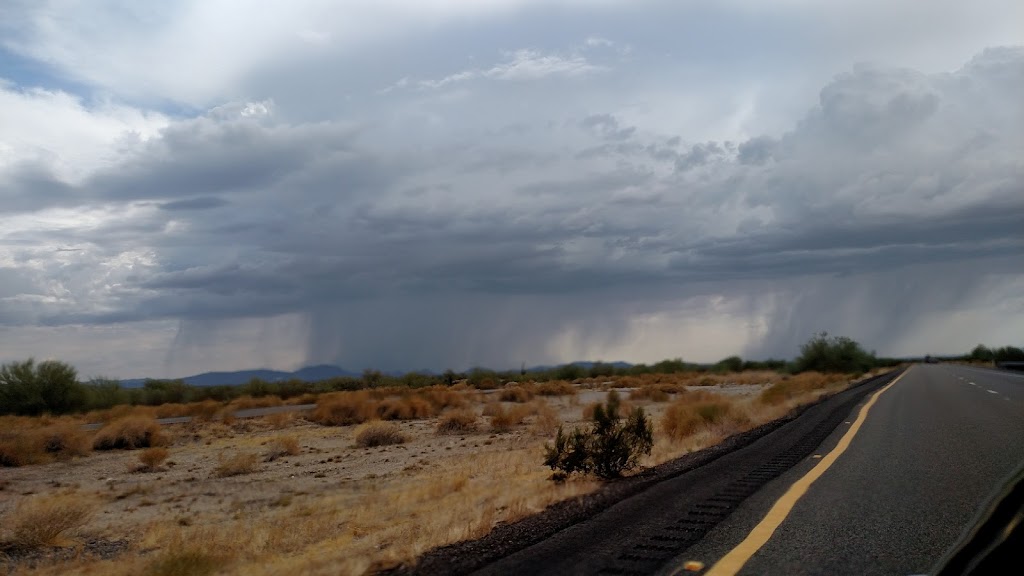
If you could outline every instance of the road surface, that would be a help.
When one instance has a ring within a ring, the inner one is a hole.
[[[704,564],[703,574],[919,574],[928,572],[973,520],[980,506],[1024,460],[1024,375],[942,364],[913,366],[897,380],[882,381],[837,396],[749,446],[628,499],[587,520],[478,570],[478,574],[679,574],[688,560]],[[826,432],[813,435],[812,430],[830,426]],[[815,476],[802,495],[797,490]],[[715,564],[728,555],[731,565]]]
[[[316,407],[316,404],[298,404],[296,405],[285,405],[257,408],[244,409],[234,412],[233,416],[236,418],[250,418],[270,415],[278,413],[290,412],[307,411],[311,410]],[[192,417],[187,416],[156,419],[159,424],[164,425],[187,423],[191,421]],[[82,426],[87,430],[96,430],[102,427],[103,423],[92,423]]]

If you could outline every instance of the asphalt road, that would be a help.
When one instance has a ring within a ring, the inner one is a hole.
[[[316,407],[316,404],[299,404],[295,405],[285,405],[257,408],[244,409],[236,411],[233,415],[236,418],[250,418],[270,415],[278,413],[304,411],[309,411]],[[173,417],[156,419],[159,424],[164,425],[187,423],[191,421],[192,417],[186,416],[181,417]],[[87,430],[96,430],[102,427],[103,423],[91,423],[82,426]]]
[[[951,365],[916,365],[900,381],[880,395],[846,451],[808,488],[766,543],[745,564],[739,574],[895,574],[925,574],[973,521],[980,507],[1013,471],[1024,462],[1024,375]],[[662,573],[671,573],[688,560],[699,560],[709,567],[741,542],[787,489],[821,460],[811,458],[765,486],[696,544],[662,568]],[[845,423],[815,451],[824,455],[835,446],[848,427]]]

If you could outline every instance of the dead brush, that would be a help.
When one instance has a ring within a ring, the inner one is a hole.
[[[438,434],[459,434],[473,432],[478,429],[478,418],[475,412],[469,409],[457,409],[443,414],[439,420],[436,430]]]
[[[154,418],[142,416],[128,416],[111,422],[99,430],[93,438],[93,448],[97,450],[126,449],[134,449],[167,445],[170,441]]]
[[[206,422],[212,421],[222,407],[221,403],[211,399],[189,404],[187,414],[192,417],[195,421]]]
[[[434,406],[427,400],[418,396],[408,395],[403,397],[392,397],[383,399],[376,406],[376,416],[383,420],[401,420],[424,419],[432,417],[435,413]]]
[[[275,407],[283,404],[282,399],[275,395],[270,395],[255,397],[248,395],[243,395],[231,401],[227,406],[234,411],[258,408]]]
[[[218,572],[227,562],[220,556],[195,548],[187,549],[172,549],[161,552],[150,562],[145,572],[145,576],[209,576]]]
[[[274,429],[279,430],[287,427],[294,423],[296,417],[294,412],[278,412],[264,416],[263,419],[267,424],[269,426]]]
[[[505,402],[513,402],[522,403],[529,402],[534,396],[533,392],[528,389],[518,386],[513,386],[502,389],[498,394],[498,400]]]
[[[486,417],[490,417],[500,413],[505,409],[500,401],[493,400],[487,402],[484,406],[482,410],[482,415]]]
[[[374,421],[361,426],[356,432],[354,438],[356,446],[363,448],[399,444],[408,441],[408,436],[402,432],[398,425],[392,422]]]
[[[437,412],[447,409],[454,408],[465,408],[469,404],[464,394],[452,388],[436,386],[422,389],[416,393],[431,404]]]
[[[723,398],[714,400],[698,399],[691,397],[683,397],[668,406],[662,416],[660,422],[662,431],[671,439],[677,441],[684,439],[702,430],[709,430],[715,427],[730,426],[734,428],[740,427],[749,420],[746,413],[737,409],[731,400]]]
[[[535,404],[536,412],[536,416],[531,424],[529,429],[532,434],[539,436],[550,437],[560,427],[562,423],[556,410],[545,402],[540,401]]]
[[[214,471],[215,476],[221,478],[247,474],[257,471],[259,459],[256,454],[244,452],[226,456],[222,453],[219,457],[219,462]]]
[[[77,494],[66,492],[31,496],[21,500],[3,520],[2,524],[4,533],[0,536],[0,548],[4,548],[24,551],[62,544],[65,537],[71,536],[88,522],[94,511],[94,505],[92,501]]]
[[[823,391],[835,384],[846,381],[847,376],[840,374],[826,374],[815,372],[808,372],[790,376],[784,377],[762,391],[758,398],[760,402],[770,405],[776,405],[784,403],[790,400],[798,399],[802,396]]]
[[[500,405],[498,411],[491,416],[490,424],[493,431],[498,432],[507,432],[524,423],[525,419],[536,410],[531,406],[520,404],[507,409]]]
[[[50,458],[45,449],[45,442],[41,435],[35,430],[26,430],[22,431],[0,431],[0,467],[17,467],[48,462]]]
[[[363,423],[376,417],[377,401],[371,398],[367,391],[357,391],[355,392],[342,392],[323,394],[317,398],[317,407],[306,417],[313,422],[324,425],[335,426],[345,426]]]
[[[648,400],[654,402],[667,402],[670,398],[669,393],[662,388],[663,385],[651,385],[641,387],[630,392],[629,399],[636,401]]]
[[[169,457],[169,451],[163,447],[151,447],[140,452],[138,458],[141,466],[135,469],[135,471],[144,472],[150,472],[157,471],[162,463]]]
[[[291,456],[298,455],[301,451],[301,447],[296,436],[280,436],[271,440],[268,444],[268,448],[264,458],[264,462],[271,462],[285,456]]]
[[[536,385],[536,394],[543,396],[575,396],[578,392],[577,387],[566,381],[558,380],[560,381],[550,381],[541,383]]]

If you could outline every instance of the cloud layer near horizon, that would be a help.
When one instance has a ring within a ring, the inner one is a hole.
[[[119,375],[180,375],[214,368],[285,367],[318,362],[397,369],[497,366],[596,358],[644,361],[673,356],[706,361],[730,354],[790,356],[811,333],[822,330],[852,335],[885,355],[956,351],[977,342],[1019,341],[1024,314],[1024,177],[1024,48],[992,47],[937,73],[878,63],[836,66],[821,84],[798,97],[806,105],[796,113],[777,100],[790,88],[732,92],[750,78],[742,61],[724,55],[721,75],[700,71],[716,62],[715,54],[669,58],[657,33],[648,46],[626,24],[617,36],[609,23],[571,37],[517,38],[537,8],[528,2],[473,14],[437,2],[434,25],[457,32],[450,43],[401,18],[364,38],[279,21],[252,53],[216,54],[228,73],[215,79],[147,69],[153,77],[116,75],[119,66],[138,71],[142,64],[78,30],[55,30],[44,9],[17,14],[40,29],[5,41],[9,54],[55,63],[49,77],[8,79],[0,88],[0,192],[0,334],[10,355],[61,356],[84,363],[83,370]],[[402,31],[413,34],[436,59],[388,53]],[[494,50],[464,27],[467,20],[505,33],[505,48]],[[117,52],[113,68],[71,67],[68,54],[83,45],[87,62]],[[708,21],[746,22],[746,4],[728,14],[696,12]],[[69,82],[89,84],[107,95],[52,84],[67,66]],[[665,75],[667,69],[706,80],[699,90]],[[142,15],[163,22],[216,17],[175,13]],[[351,52],[373,45],[379,69]],[[784,62],[789,47],[777,46],[765,56]],[[323,77],[333,64],[351,80]],[[144,39],[128,37],[118,45],[150,46]],[[780,84],[794,71],[779,64]],[[303,96],[295,85],[321,85]],[[177,66],[182,54],[160,54]],[[627,10],[612,3],[597,11]]]

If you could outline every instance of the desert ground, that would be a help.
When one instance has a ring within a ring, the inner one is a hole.
[[[231,415],[238,409],[282,404],[279,398],[244,398],[227,405],[128,407],[74,417],[0,417],[0,523],[0,574],[363,574],[411,562],[432,547],[484,535],[500,522],[511,522],[544,509],[548,504],[596,490],[601,482],[583,476],[556,483],[543,463],[544,448],[559,427],[585,426],[592,408],[614,389],[626,407],[642,407],[654,423],[655,447],[643,464],[654,465],[719,442],[725,437],[780,417],[797,406],[849,386],[852,376],[809,373],[790,376],[765,371],[722,375],[692,374],[649,375],[546,383],[509,383],[492,390],[478,390],[461,383],[451,388],[391,389],[333,393],[294,401],[316,401],[315,410],[241,419]],[[153,417],[192,414],[191,422],[160,427]],[[99,431],[84,430],[84,423],[103,422]]]

